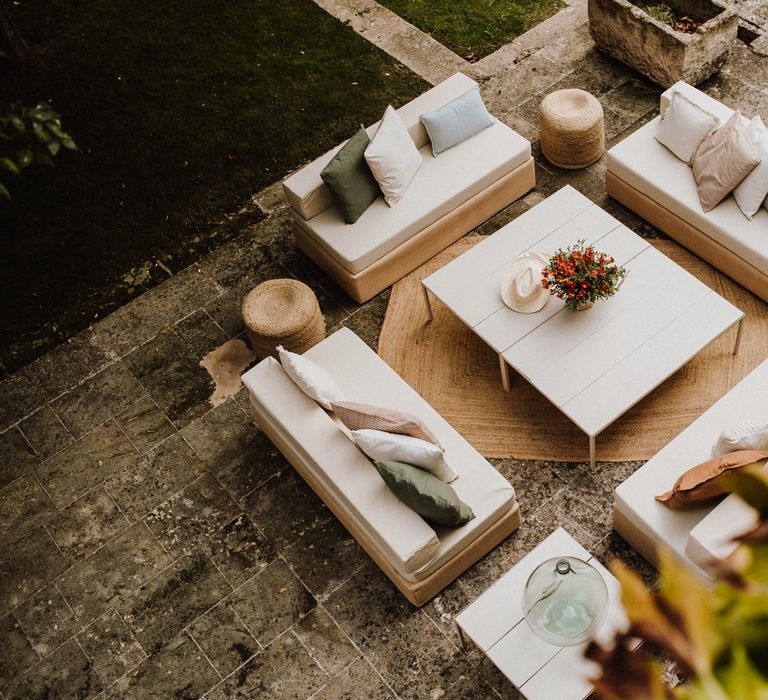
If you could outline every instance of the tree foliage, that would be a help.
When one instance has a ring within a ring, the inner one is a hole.
[[[655,592],[648,591],[637,575],[618,561],[610,566],[622,585],[622,601],[630,622],[630,630],[617,636],[613,648],[605,649],[593,643],[586,654],[601,666],[601,676],[595,680],[595,688],[607,700],[768,700],[768,473],[757,467],[729,476],[730,484],[735,492],[759,513],[759,521],[755,529],[739,538],[741,544],[729,558],[715,567],[718,581],[712,591],[684,568],[665,550],[660,551],[660,585]],[[668,688],[661,681],[661,668],[642,650],[632,654],[628,643],[631,638],[641,638],[650,647],[663,651],[675,660],[686,681],[674,688]]]
[[[0,198],[11,199],[8,187],[3,181],[3,176],[16,176],[33,164],[53,165],[53,159],[62,148],[76,150],[76,144],[69,134],[62,129],[60,117],[47,102],[42,102],[30,107],[15,102],[6,113],[0,115]]]

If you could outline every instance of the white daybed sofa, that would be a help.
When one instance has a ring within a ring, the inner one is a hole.
[[[351,330],[341,329],[304,353],[331,373],[349,400],[405,410],[422,419],[446,449],[446,460],[459,477],[451,485],[477,516],[461,528],[434,528],[392,494],[372,463],[344,433],[328,412],[306,396],[292,381],[274,358],[267,358],[243,375],[258,425],[345,526],[376,563],[412,603],[421,606],[516,529],[521,521],[514,490],[507,480],[467,442]]]
[[[615,490],[614,511],[614,527],[630,545],[652,563],[656,563],[658,546],[666,547],[687,568],[705,580],[709,580],[708,565],[713,559],[723,558],[735,548],[731,537],[745,532],[756,523],[756,512],[733,494],[719,504],[685,511],[674,511],[655,500],[655,496],[669,490],[683,471],[710,458],[712,447],[724,428],[755,420],[766,415],[766,398],[768,394],[768,360],[760,365]]]
[[[343,143],[288,177],[282,185],[292,214],[297,245],[359,303],[367,301],[521,196],[535,185],[534,163],[529,142],[499,120],[461,144],[433,156],[427,133],[419,119],[420,115],[438,109],[477,86],[477,82],[459,72],[397,110],[424,159],[422,165],[400,201],[390,208],[381,195],[351,226],[345,223],[319,174]],[[371,138],[378,128],[378,122],[366,128]]]
[[[749,221],[743,214],[731,194],[707,214],[701,207],[692,170],[655,139],[660,120],[669,104],[672,91],[677,90],[725,123],[733,111],[718,101],[684,82],[679,82],[661,95],[660,115],[609,150],[607,157],[606,184],[607,193],[763,299],[768,301],[768,212],[763,208]]]

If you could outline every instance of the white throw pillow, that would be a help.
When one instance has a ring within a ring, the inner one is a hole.
[[[740,450],[768,450],[768,416],[745,423],[727,428],[721,434],[712,451],[713,456],[717,456]]]
[[[365,150],[364,155],[370,169],[378,183],[386,202],[390,207],[397,203],[402,197],[422,163],[423,159],[400,117],[392,106],[388,106],[375,135]]]
[[[676,91],[673,91],[671,101],[662,119],[655,139],[667,148],[679,159],[690,165],[694,155],[702,142],[719,124],[719,119]]]
[[[764,124],[759,116],[755,116],[751,121],[747,129],[747,134],[761,159],[760,164],[734,189],[733,194],[739,207],[747,218],[751,219],[768,198],[768,128]]]
[[[445,462],[443,450],[437,446],[424,440],[404,435],[369,429],[351,431],[353,439],[366,455],[375,461],[397,461],[419,467],[431,473],[445,483],[449,483],[458,477]]]
[[[331,403],[345,400],[343,392],[331,375],[323,368],[311,360],[301,355],[286,350],[281,346],[277,347],[281,365],[287,374],[304,393],[328,410],[332,410]]]

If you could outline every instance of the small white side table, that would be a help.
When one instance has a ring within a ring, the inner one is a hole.
[[[454,618],[463,642],[468,637],[477,645],[528,700],[582,700],[592,694],[593,688],[588,678],[597,674],[598,666],[583,657],[587,643],[571,647],[559,647],[548,644],[533,633],[524,618],[522,604],[523,588],[532,571],[545,560],[563,555],[577,557],[589,562],[603,576],[609,591],[609,609],[606,619],[597,636],[598,641],[607,642],[617,630],[627,628],[626,615],[620,601],[620,585],[613,575],[606,569],[562,528],[559,528]],[[637,640],[634,649],[641,643]]]

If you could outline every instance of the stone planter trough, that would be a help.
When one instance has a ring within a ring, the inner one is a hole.
[[[692,33],[677,32],[668,25],[654,19],[629,0],[588,0],[590,32],[597,46],[605,52],[666,88],[681,80],[696,85],[717,71],[724,63],[738,30],[738,17],[735,11],[718,0],[668,0],[669,5],[678,17],[686,16],[703,23]],[[652,4],[661,0],[648,0]]]

